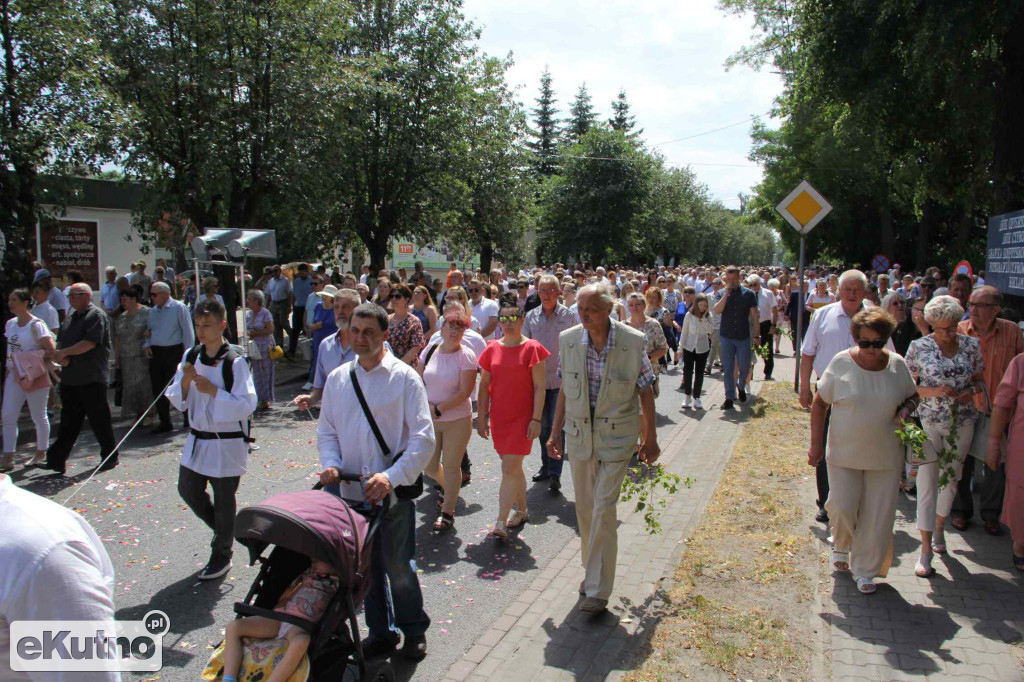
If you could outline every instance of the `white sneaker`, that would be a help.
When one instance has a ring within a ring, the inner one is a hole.
[[[702,410],[703,409],[701,401],[699,397],[694,399],[694,408],[698,410]]]
[[[687,395],[685,395],[683,399],[682,408],[685,409],[690,409],[692,400],[691,396]]]
[[[313,384],[312,383],[307,381],[303,386],[302,389],[303,390],[307,391],[312,389],[313,388]]]

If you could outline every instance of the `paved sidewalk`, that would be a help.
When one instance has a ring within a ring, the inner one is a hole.
[[[749,407],[762,383],[756,381],[745,405],[730,413],[719,409],[725,395],[719,373],[705,383],[705,412],[675,412],[670,416],[680,422],[662,443],[662,462],[669,472],[697,479],[692,489],[681,488],[662,512],[662,534],[647,535],[642,514],[634,513],[632,503],[619,504],[619,547],[615,589],[607,612],[594,616],[578,612],[578,585],[584,574],[579,558],[580,540],[576,536],[540,573],[529,588],[518,597],[449,671],[446,680],[505,680],[612,679],[622,676],[628,651],[647,639],[645,630],[657,623],[662,579],[671,578],[685,548],[684,541],[694,529],[715,488],[734,445],[750,413]],[[674,382],[665,382],[665,389],[674,392]]]
[[[935,574],[929,579],[916,578],[913,571],[920,552],[920,537],[916,527],[916,502],[901,493],[897,517],[893,567],[874,596],[860,595],[848,574],[834,575],[831,595],[824,595],[822,617],[831,627],[832,671],[835,680],[996,680],[1004,682],[1024,679],[1021,642],[1024,631],[1024,582],[1011,563],[1011,545],[1005,526],[1002,535],[994,538],[983,531],[977,516],[964,534],[948,528],[946,535],[948,555],[934,559]]]

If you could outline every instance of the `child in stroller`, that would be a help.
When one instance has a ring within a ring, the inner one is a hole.
[[[309,680],[313,682],[348,680],[391,682],[395,676],[387,659],[366,660],[360,643],[357,605],[363,602],[370,585],[370,560],[373,539],[387,505],[360,514],[337,496],[320,490],[318,483],[316,489],[276,495],[260,503],[239,509],[235,524],[235,538],[249,549],[250,564],[260,564],[260,570],[243,601],[235,603],[234,610],[241,617],[228,627],[224,644],[215,651],[202,679],[219,682],[226,673],[248,680]],[[237,668],[242,638],[253,638],[243,653],[244,669]],[[343,481],[360,481],[360,476],[343,474]],[[287,650],[281,654],[281,636],[287,640]]]
[[[224,665],[223,682],[236,682],[243,657],[243,637],[259,639],[287,639],[288,647],[285,656],[277,664],[267,682],[284,682],[289,679],[301,663],[310,643],[310,634],[295,625],[260,616],[250,616],[235,620],[228,624],[224,643]],[[339,578],[331,564],[313,559],[310,568],[300,575],[282,596],[274,611],[299,617],[314,623],[319,622],[339,587]]]

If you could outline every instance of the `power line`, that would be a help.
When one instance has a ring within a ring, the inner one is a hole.
[[[650,146],[655,147],[708,135],[748,123],[762,116],[770,115],[771,111],[758,115],[756,115],[742,121],[711,130],[684,137],[652,145]]]

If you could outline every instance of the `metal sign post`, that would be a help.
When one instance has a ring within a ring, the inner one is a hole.
[[[806,236],[832,209],[832,205],[805,179],[784,199],[775,208],[801,236],[798,271],[797,294],[798,307],[797,312],[797,328],[795,340],[796,353],[795,351],[796,364],[794,390],[800,392],[800,370],[803,327],[803,294],[805,246]]]

